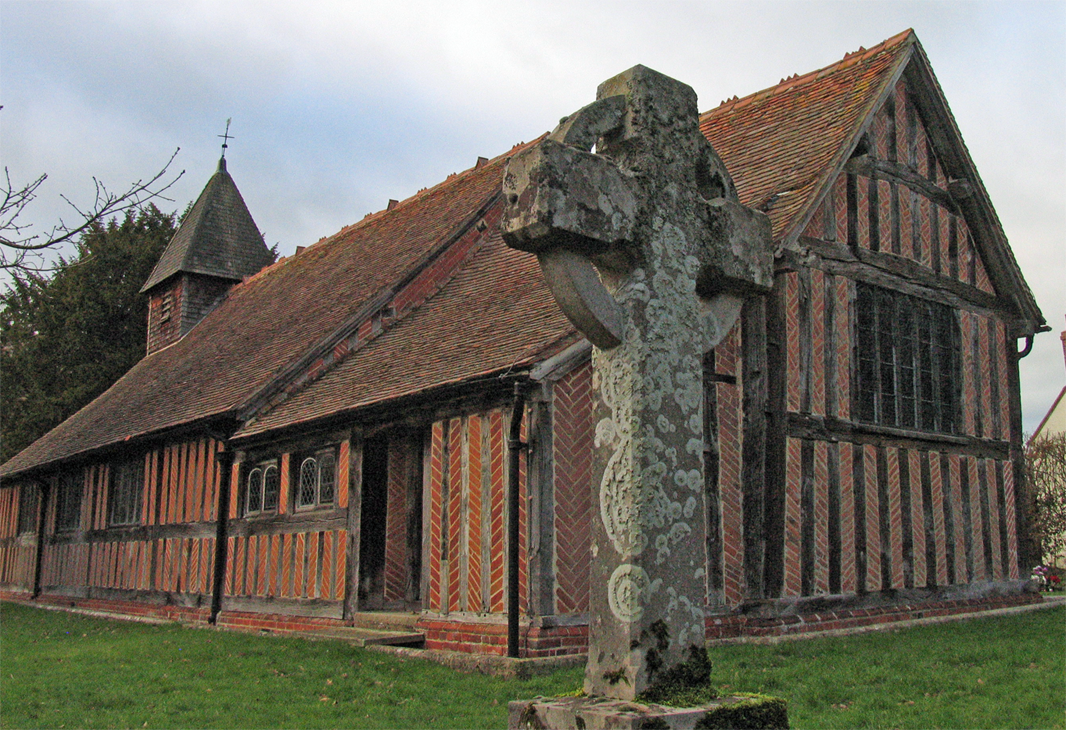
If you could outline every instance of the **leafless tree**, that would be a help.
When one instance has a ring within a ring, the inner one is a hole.
[[[1043,559],[1048,563],[1054,562],[1066,549],[1066,433],[1053,433],[1040,436],[1030,441],[1026,448],[1026,474],[1030,496],[1033,535],[1039,540]]]
[[[45,262],[44,252],[74,240],[87,230],[109,218],[157,199],[170,200],[163,195],[184,175],[184,170],[171,174],[171,168],[179,150],[175,150],[165,165],[150,178],[135,181],[123,192],[115,192],[94,176],[95,195],[93,206],[82,209],[65,196],[60,196],[74,211],[74,223],[68,223],[62,219],[46,234],[32,232],[33,223],[25,223],[24,212],[38,195],[48,176],[44,173],[30,183],[21,187],[13,186],[8,168],[4,168],[3,187],[0,191],[0,270],[11,273],[23,273],[42,274],[52,269]]]

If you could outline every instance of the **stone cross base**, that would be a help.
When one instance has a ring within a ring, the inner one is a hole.
[[[771,698],[732,697],[722,698],[698,707],[676,708],[653,704],[647,705],[634,702],[603,697],[571,697],[513,701],[509,703],[509,730],[571,730],[575,728],[586,730],[691,730],[702,727],[769,727],[788,728],[787,711],[782,701]],[[715,718],[716,713],[728,713],[727,717]]]

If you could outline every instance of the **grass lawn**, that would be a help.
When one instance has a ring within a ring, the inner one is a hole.
[[[0,728],[108,727],[271,728],[324,727],[387,728],[505,728],[508,700],[570,692],[580,686],[581,670],[565,670],[530,680],[504,680],[457,672],[420,660],[404,660],[355,648],[345,644],[103,620],[4,603],[0,607]],[[1063,728],[1066,723],[1066,609],[1061,607],[1005,618],[991,618],[845,638],[713,648],[713,680],[725,691],[765,692],[787,698],[793,728],[885,727],[890,728]]]

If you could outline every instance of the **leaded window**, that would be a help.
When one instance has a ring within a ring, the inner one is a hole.
[[[140,502],[143,483],[143,460],[135,459],[115,465],[111,472],[111,480],[109,496],[109,525],[129,525],[139,523]]]
[[[75,531],[80,524],[82,499],[83,495],[83,483],[80,471],[65,472],[59,477],[56,498],[56,532]]]
[[[300,459],[296,477],[296,507],[302,509],[333,504],[335,500],[337,468],[337,460],[334,452],[331,448]]]
[[[36,528],[38,507],[38,502],[40,498],[40,491],[37,485],[33,484],[25,484],[20,489],[19,498],[18,529],[19,533],[27,533],[34,532]]]
[[[277,510],[280,490],[280,473],[275,462],[265,462],[255,466],[248,472],[245,485],[245,514],[257,514],[267,512],[273,512]]]
[[[959,392],[959,333],[955,314],[948,306],[860,282],[857,286],[857,339],[858,349],[857,416],[859,420],[880,425],[931,432],[954,433],[958,426]]]

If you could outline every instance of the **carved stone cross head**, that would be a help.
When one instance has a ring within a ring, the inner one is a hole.
[[[597,101],[566,118],[544,141],[512,157],[504,176],[503,236],[510,246],[535,253],[559,306],[592,344],[595,436],[592,471],[599,516],[591,524],[590,645],[585,688],[592,694],[632,699],[651,685],[680,675],[673,670],[701,652],[705,636],[706,576],[702,358],[733,326],[744,296],[767,291],[772,283],[770,227],[767,217],[740,205],[728,172],[698,128],[696,96],[689,86],[639,65],[599,85]]]
[[[740,205],[729,173],[699,128],[695,92],[687,85],[639,65],[599,85],[596,101],[567,117],[545,140],[511,158],[502,183],[507,203],[501,230],[508,246],[537,254],[547,282],[562,309],[580,331],[594,344],[606,350],[621,343],[624,324],[622,312],[600,281],[619,279],[657,256],[648,246],[664,223],[677,227],[686,242],[682,257],[693,257],[695,290],[707,307],[732,320],[739,310],[735,297],[768,290],[772,282],[770,246],[752,244],[769,241],[769,219]],[[724,336],[731,320],[716,328]]]

